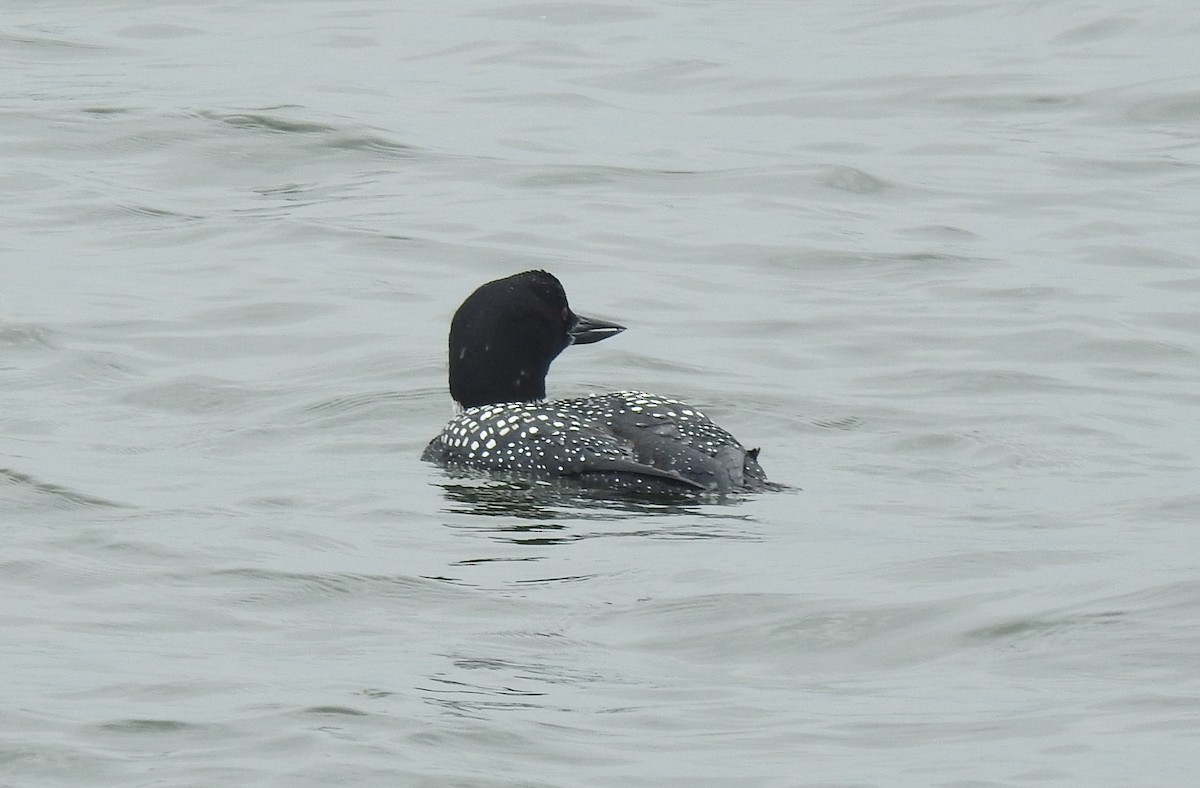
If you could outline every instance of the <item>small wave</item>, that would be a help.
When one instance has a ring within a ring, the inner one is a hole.
[[[392,157],[411,157],[414,153],[414,147],[391,140],[377,133],[347,128],[331,123],[286,116],[282,111],[301,108],[288,105],[257,110],[238,112],[223,112],[212,110],[201,110],[195,113],[202,118],[236,128],[271,133],[326,136],[328,148],[379,153]]]
[[[7,487],[31,494],[30,507],[37,507],[43,503],[49,503],[51,507],[60,509],[101,507],[108,508],[128,508],[123,504],[77,491],[64,486],[40,480],[28,474],[6,468],[0,468],[0,488]]]

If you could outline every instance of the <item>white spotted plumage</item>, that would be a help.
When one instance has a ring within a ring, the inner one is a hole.
[[[605,458],[639,462],[633,443],[614,434],[613,426],[633,418],[642,429],[668,428],[675,439],[711,458],[726,445],[741,448],[729,433],[711,422],[702,412],[679,401],[636,391],[623,391],[550,402],[496,404],[463,409],[430,444],[426,454],[447,466],[469,468],[492,472],[509,471],[538,477],[569,476],[588,468],[602,472]],[[687,476],[688,466],[677,469]],[[606,486],[622,486],[611,481]]]

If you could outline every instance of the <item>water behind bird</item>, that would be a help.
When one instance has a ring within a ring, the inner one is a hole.
[[[1183,3],[1093,6],[1057,0],[1035,5],[466,3],[440,9],[368,2],[183,6],[69,3],[6,11],[2,291],[0,295],[0,509],[5,525],[0,782],[21,785],[239,784],[484,786],[934,784],[1190,785],[1196,772],[1194,675],[1198,579],[1190,544],[1198,515],[1197,130],[1194,16]],[[424,445],[449,419],[444,336],[454,308],[478,283],[533,267],[556,272],[578,310],[629,326],[620,339],[567,352],[553,366],[551,398],[630,389],[686,400],[753,448],[784,492],[682,502],[565,496],[535,482],[453,474],[418,461]]]

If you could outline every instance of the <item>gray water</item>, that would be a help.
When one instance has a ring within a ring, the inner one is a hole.
[[[7,786],[1191,786],[1200,767],[1200,220],[1200,13],[1193,2],[488,2],[62,3],[8,3],[0,18],[0,511],[0,784]],[[629,325],[618,339],[566,352],[550,372],[553,397],[630,387],[688,399],[753,447],[784,492],[680,505],[583,499],[491,480],[453,478],[417,458],[450,415],[443,346],[452,309],[480,282],[534,266],[557,272],[578,311]]]

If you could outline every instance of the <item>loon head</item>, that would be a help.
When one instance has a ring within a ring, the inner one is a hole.
[[[564,289],[558,279],[547,271],[533,270],[485,283],[475,290],[457,310],[452,321],[449,339],[449,385],[452,398],[463,408],[506,402],[530,402],[545,399],[545,379],[551,362],[570,344],[588,344],[611,337],[624,330],[622,325],[577,315],[570,309]]]

